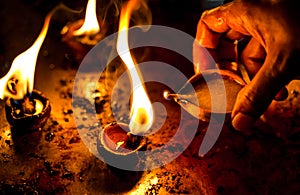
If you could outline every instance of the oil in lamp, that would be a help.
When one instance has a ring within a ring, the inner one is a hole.
[[[5,100],[5,105],[6,117],[13,130],[15,130],[14,134],[22,134],[29,131],[35,130],[39,130],[45,123],[49,117],[51,109],[49,100],[46,97],[42,92],[33,89],[34,83],[34,76],[37,58],[40,48],[44,40],[47,33],[51,17],[56,9],[53,9],[46,17],[43,27],[38,37],[32,46],[24,52],[20,54],[15,58],[9,71],[4,77],[0,79],[0,98]]]
[[[96,10],[96,0],[89,0],[86,8],[85,19],[83,19],[68,23],[62,30],[61,33],[62,37],[62,41],[68,45],[71,49],[74,55],[76,61],[81,62],[81,61],[91,48],[95,46],[104,36],[106,32],[106,27],[104,22],[97,17]]]
[[[122,123],[113,122],[104,127],[104,128],[99,137],[100,142],[106,144],[103,144],[106,149],[112,153],[117,154],[123,155],[127,155],[133,153],[138,150],[142,149],[145,145],[146,141],[145,137],[137,135],[130,133],[130,130],[128,124]]]

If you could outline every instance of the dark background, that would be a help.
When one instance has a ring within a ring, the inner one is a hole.
[[[79,10],[86,7],[86,1],[56,0],[47,1],[45,0],[12,0],[8,1],[0,1],[0,16],[1,20],[0,35],[0,63],[8,65],[18,54],[29,48],[36,38],[40,31],[45,17],[48,12],[60,3],[62,3],[72,9]],[[203,9],[200,3],[202,1],[192,0],[183,1],[173,0],[166,0],[162,1],[154,0],[150,0],[148,3],[152,13],[153,24],[163,25],[173,27],[188,33],[195,37],[197,24]],[[80,14],[76,14],[65,11],[59,11],[53,16],[46,39],[42,47],[41,56],[45,50],[46,46],[49,53],[53,52],[52,47],[56,49],[58,45],[63,48],[63,45],[59,45],[61,41],[60,32],[61,28],[68,22],[84,16],[84,11]],[[105,6],[106,1],[101,1],[102,4],[97,6]],[[57,56],[58,60],[60,59],[61,56]]]

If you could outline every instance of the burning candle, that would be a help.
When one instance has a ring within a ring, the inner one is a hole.
[[[106,28],[103,21],[98,21],[96,10],[96,0],[89,0],[87,4],[86,10],[85,19],[79,20],[68,24],[63,28],[61,32],[62,36],[62,41],[66,43],[71,49],[74,55],[76,61],[80,62],[91,48],[97,44],[104,36],[106,32]]]

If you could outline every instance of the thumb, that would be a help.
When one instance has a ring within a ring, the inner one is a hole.
[[[279,68],[287,66],[287,61],[283,56],[279,54],[280,55],[271,55],[272,56],[278,56],[274,59],[275,58],[270,59],[270,55],[269,54],[266,59],[265,62],[261,68],[250,83],[240,91],[237,97],[235,105],[233,109],[232,116],[232,124],[235,129],[240,130],[248,130],[252,127],[255,122],[264,112],[268,107],[278,92],[288,83],[289,79],[286,68]]]

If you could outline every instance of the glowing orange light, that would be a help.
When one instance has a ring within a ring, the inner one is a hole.
[[[93,35],[99,32],[100,32],[100,26],[97,19],[96,8],[96,0],[89,0],[87,4],[86,13],[84,22],[80,29],[74,31],[73,35],[78,36],[86,34],[87,35]]]
[[[122,8],[121,13],[120,19],[118,36],[117,45],[117,49],[118,53],[123,61],[126,65],[129,71],[133,87],[132,102],[130,114],[131,120],[129,126],[132,134],[141,134],[146,132],[151,126],[153,122],[153,111],[151,103],[143,85],[142,79],[135,65],[129,50],[128,39],[128,30],[130,17],[133,10],[138,8],[139,0],[131,0]]]
[[[4,77],[0,79],[0,99],[3,99],[7,97],[10,97],[16,100],[23,99],[26,94],[32,92],[34,85],[34,77],[37,58],[39,51],[47,33],[51,17],[54,12],[50,12],[45,19],[43,27],[38,37],[32,46],[24,52],[20,54],[14,59],[10,69],[8,73]],[[13,92],[8,86],[10,82],[14,82],[14,87]]]

